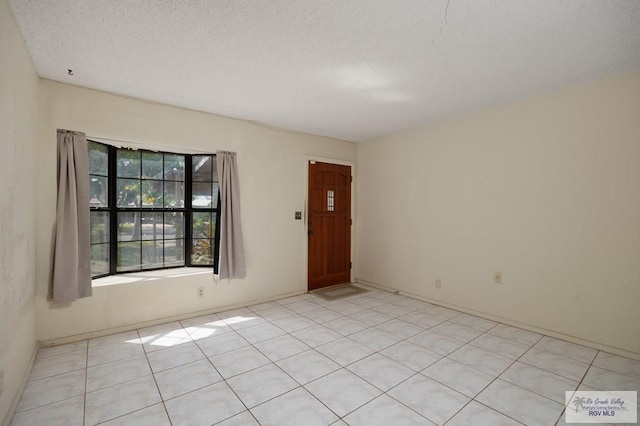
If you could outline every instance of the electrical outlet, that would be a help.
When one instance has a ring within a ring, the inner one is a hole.
[[[435,282],[435,288],[441,288],[441,279],[436,279]]]
[[[494,275],[494,283],[498,284],[502,284],[502,272],[495,272]]]
[[[199,298],[203,298],[204,296],[204,287],[198,287],[197,290],[197,295]]]
[[[4,371],[0,371],[0,397],[4,391]]]

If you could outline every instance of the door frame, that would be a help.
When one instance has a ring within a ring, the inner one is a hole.
[[[356,213],[356,183],[357,179],[356,166],[356,162],[311,155],[306,155],[304,161],[304,180],[303,184],[304,198],[303,225],[304,239],[304,249],[303,251],[305,279],[306,283],[305,287],[307,292],[309,291],[308,270],[309,272],[308,249],[309,240],[308,231],[309,193],[309,162],[314,161],[331,164],[350,166],[352,178],[351,185],[351,202],[350,211],[352,222],[351,228],[350,249],[350,254],[352,266],[350,272],[350,282],[355,282],[357,265],[356,258]]]

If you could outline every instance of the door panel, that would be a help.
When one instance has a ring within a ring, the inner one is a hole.
[[[308,285],[310,290],[336,284],[349,282],[351,265],[350,252],[351,220],[350,216],[351,196],[351,168],[347,166],[316,162],[309,162],[309,180],[308,257],[309,261],[308,270]]]

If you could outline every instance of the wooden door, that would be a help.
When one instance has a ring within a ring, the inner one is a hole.
[[[350,257],[351,217],[351,166],[331,164],[311,161],[309,165],[309,210],[308,221],[308,286],[310,290],[337,284],[350,282],[351,261]]]

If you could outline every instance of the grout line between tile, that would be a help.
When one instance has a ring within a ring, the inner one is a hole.
[[[148,355],[149,355],[145,349],[144,351],[144,344],[143,346],[143,351],[153,379],[156,386],[156,389],[160,398],[160,402],[162,405],[166,415],[169,420],[170,423],[172,423],[167,409],[165,403],[164,399],[161,392],[151,365]],[[136,330],[136,331],[141,342],[142,342],[142,337],[141,337],[139,329]],[[143,409],[148,407],[144,407],[140,409]]]

